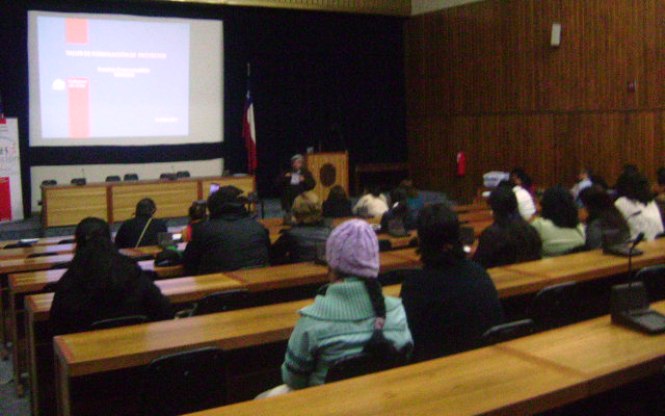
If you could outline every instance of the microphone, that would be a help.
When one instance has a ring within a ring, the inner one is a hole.
[[[628,275],[631,282],[632,282],[633,275],[632,266],[632,259],[634,252],[635,249],[638,244],[643,241],[645,236],[644,232],[640,232],[633,241],[628,252]]]

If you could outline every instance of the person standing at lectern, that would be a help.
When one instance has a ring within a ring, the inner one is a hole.
[[[300,154],[296,154],[291,159],[291,169],[287,172],[283,173],[279,178],[278,183],[282,191],[282,209],[290,214],[294,199],[304,192],[312,190],[317,185],[311,173],[304,165],[304,157]]]

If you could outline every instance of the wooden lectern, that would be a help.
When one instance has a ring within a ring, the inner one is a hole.
[[[317,194],[322,202],[326,200],[332,187],[338,185],[342,186],[348,195],[349,191],[349,161],[347,152],[326,152],[322,153],[306,154],[306,166],[311,172],[316,182],[316,186],[313,191]]]

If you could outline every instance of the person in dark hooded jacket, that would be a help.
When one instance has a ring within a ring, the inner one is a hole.
[[[251,218],[239,197],[241,192],[238,188],[227,186],[210,195],[207,202],[210,218],[193,229],[191,239],[185,250],[183,260],[187,274],[202,274],[250,268],[269,266],[269,254],[270,242],[268,232],[264,226]]]

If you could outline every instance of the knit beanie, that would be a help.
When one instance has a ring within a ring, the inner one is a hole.
[[[379,248],[377,236],[372,227],[366,222],[362,220],[354,219],[345,222],[335,228],[327,240],[326,249],[326,257],[329,267],[335,271],[353,276],[368,278],[377,278],[379,271]]]

